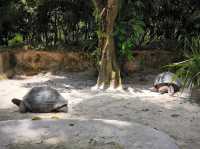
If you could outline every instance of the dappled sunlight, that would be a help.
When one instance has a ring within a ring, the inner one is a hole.
[[[88,91],[81,91],[83,90],[78,91],[72,90],[72,92],[68,95],[71,97],[76,98],[72,106],[75,106],[81,102],[86,102],[89,104],[87,101],[91,98],[91,100],[93,99],[94,101],[98,103],[99,100],[103,100],[104,99],[110,101],[108,100],[112,100],[114,104],[116,100],[120,100],[121,102],[122,103],[127,101],[127,100],[131,102],[135,102],[135,100],[143,102],[146,102],[154,104],[160,106],[158,107],[163,107],[167,109],[175,109],[181,105],[178,103],[184,100],[182,98],[169,96],[168,94],[162,94],[164,95],[155,92],[151,92],[151,91],[145,88],[129,88],[126,90],[119,91],[117,90],[94,90],[90,92]]]
[[[128,93],[129,91],[132,95],[139,96],[143,96],[141,97],[147,96],[148,97],[155,96],[159,96],[160,94],[156,92],[153,92],[148,89],[144,88],[136,88],[128,87],[127,91],[128,89]]]
[[[158,93],[149,91],[149,85],[137,86],[129,86],[122,90],[115,89],[113,90],[110,89],[106,90],[90,90],[94,83],[95,85],[95,80],[82,80],[80,75],[75,76],[71,75],[53,75],[50,73],[45,74],[41,74],[29,78],[24,80],[9,80],[0,82],[4,86],[8,86],[9,90],[5,87],[5,92],[1,88],[1,98],[2,96],[1,102],[5,102],[0,107],[4,109],[14,107],[14,105],[7,100],[11,100],[13,97],[21,99],[32,87],[41,86],[49,86],[54,88],[58,90],[69,102],[71,108],[75,107],[82,102],[88,101],[88,99],[97,98],[107,99],[112,98],[115,100],[121,97],[121,103],[125,100],[129,100],[131,102],[139,101],[151,103],[156,105],[160,107],[163,107],[167,109],[175,109],[180,106],[179,102],[183,102],[181,101],[185,100],[178,97],[172,97],[166,94],[162,95]],[[185,109],[190,111],[193,107]]]
[[[175,96],[175,97],[170,96],[167,94],[161,94],[148,90],[151,86],[151,82],[142,85],[137,83],[133,84],[124,84],[123,90],[91,90],[91,87],[95,85],[96,81],[95,79],[91,79],[80,74],[76,75],[72,74],[59,75],[41,74],[40,75],[29,77],[23,80],[6,80],[0,82],[0,94],[1,98],[0,113],[0,120],[23,119],[31,119],[38,116],[41,121],[52,120],[59,121],[64,119],[77,118],[81,121],[86,121],[92,119],[96,119],[99,123],[103,123],[104,125],[114,127],[125,130],[133,126],[132,122],[137,122],[165,132],[170,135],[184,142],[184,140],[199,140],[198,134],[199,130],[200,111],[199,106],[194,103],[191,103],[186,99]],[[11,98],[22,98],[32,87],[39,86],[47,86],[47,85],[58,90],[69,103],[69,113],[29,113],[21,114],[16,106],[11,103]],[[62,137],[55,136],[51,136],[51,138],[44,147],[48,148],[48,145],[56,142],[66,135],[63,130],[59,132]],[[113,132],[109,130],[110,128],[104,128],[100,129],[107,134],[112,134]],[[96,132],[97,130],[83,128],[90,132]],[[119,133],[126,135],[127,131],[124,131]],[[29,130],[28,125],[24,125],[25,128]],[[99,134],[103,133],[99,130],[98,130]],[[36,135],[33,130],[33,136]],[[97,126],[100,128],[101,124]],[[76,123],[72,123],[73,126]],[[177,142],[181,144],[183,142]]]
[[[54,75],[47,73],[48,74],[43,74],[40,78],[40,76],[35,77],[37,78],[35,81],[34,76],[32,80],[32,77],[29,82],[25,82],[25,83],[21,85],[26,88],[30,88],[40,86],[49,86],[56,89],[61,92],[65,92],[74,89],[78,89],[78,90],[82,89],[89,88],[95,84],[94,79],[92,78],[87,78],[90,80],[85,80],[83,81],[84,78],[85,77],[81,78],[80,74],[68,74]]]

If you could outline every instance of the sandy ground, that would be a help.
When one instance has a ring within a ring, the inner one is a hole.
[[[13,79],[0,81],[0,121],[23,119],[32,118],[38,116],[44,119],[54,118],[63,119],[73,118],[86,119],[96,119],[119,120],[140,123],[151,127],[157,130],[163,131],[176,140],[176,142],[181,149],[200,149],[200,108],[198,104],[186,98],[174,97],[166,95],[161,95],[157,93],[151,92],[147,89],[151,86],[154,75],[147,75],[143,76],[139,75],[127,79],[124,83],[125,91],[92,91],[91,87],[95,85],[96,78],[92,75],[87,73],[64,74],[54,75],[48,73],[46,74],[41,74],[31,77],[20,76]],[[17,107],[11,103],[11,98],[22,98],[32,87],[39,86],[44,86],[46,85],[51,86],[59,91],[69,102],[69,113],[36,114],[32,113],[20,114]]]

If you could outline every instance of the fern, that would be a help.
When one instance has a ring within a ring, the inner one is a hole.
[[[192,51],[191,53],[186,55],[186,60],[178,63],[175,63],[173,64],[167,66],[176,70],[176,72],[177,76],[181,78],[184,82],[184,86],[188,87],[191,83],[198,87],[200,87],[200,37],[196,37],[198,38],[193,38],[191,42],[191,47]]]

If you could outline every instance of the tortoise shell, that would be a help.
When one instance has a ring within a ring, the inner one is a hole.
[[[50,112],[58,110],[58,109],[63,107],[67,107],[67,100],[63,99],[65,98],[59,94],[57,90],[54,89],[49,87],[34,87],[24,96],[23,101],[24,106],[26,111],[33,112]]]
[[[154,85],[155,87],[158,86],[168,85],[172,85],[178,88],[180,88],[182,84],[181,83],[181,82],[174,73],[170,72],[162,72],[164,73],[159,73],[161,74],[157,75],[154,81]]]

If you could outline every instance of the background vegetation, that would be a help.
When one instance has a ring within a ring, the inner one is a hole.
[[[77,0],[0,0],[0,11],[1,15],[0,24],[0,45],[13,45],[17,43],[21,43],[30,45],[41,48],[44,47],[78,45],[82,46],[88,49],[88,45],[92,50],[97,37],[97,25],[95,24],[95,20],[93,8],[91,1]],[[116,41],[122,55],[131,51],[128,51],[137,48],[145,48],[148,44],[148,47],[170,49],[174,48],[185,49],[190,49],[192,38],[196,38],[199,37],[200,25],[200,0],[126,0],[120,1],[122,3],[116,26]]]
[[[200,39],[200,0],[119,0],[120,4],[119,13],[115,27],[115,43],[117,47],[118,59],[131,59],[133,50],[138,49],[156,49],[173,50],[175,54],[185,55],[185,53],[189,53],[188,61],[184,61],[183,63],[176,64],[175,68],[179,70],[179,74],[187,74],[194,69],[195,74],[190,76],[199,76],[199,50],[200,48],[198,44]],[[79,50],[89,51],[98,54],[97,48],[99,31],[98,24],[96,21],[96,16],[92,2],[89,0],[11,0],[0,0],[0,12],[1,16],[0,21],[0,46],[5,47],[13,47],[26,45],[35,49],[52,48],[63,48],[73,46],[77,46]]]

